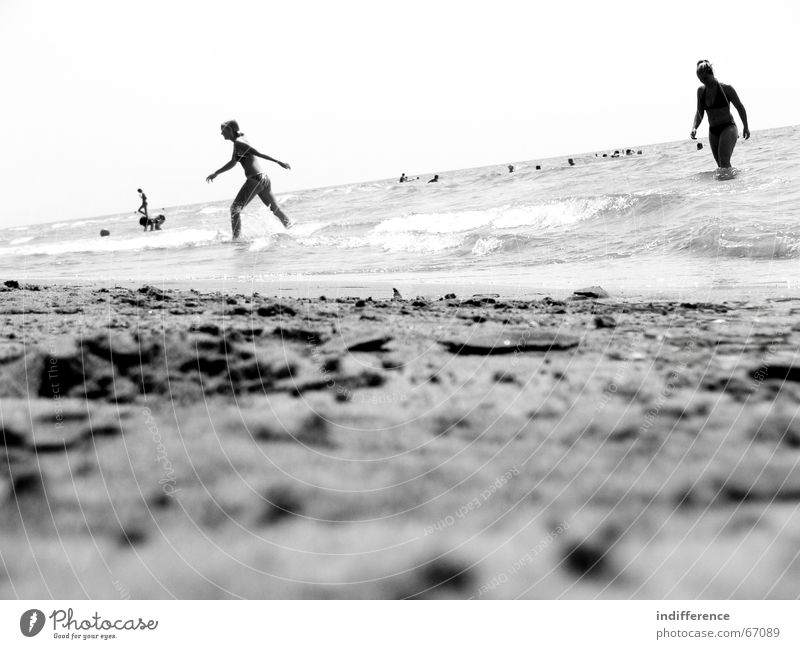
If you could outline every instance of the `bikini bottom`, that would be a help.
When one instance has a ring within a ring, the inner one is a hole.
[[[736,127],[735,122],[731,121],[722,124],[718,124],[713,126],[709,125],[709,132],[718,138],[722,133],[724,131],[731,126]]]

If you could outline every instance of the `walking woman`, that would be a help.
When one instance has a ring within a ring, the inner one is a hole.
[[[747,115],[745,109],[734,88],[717,80],[711,64],[708,60],[702,60],[697,63],[696,75],[703,84],[697,91],[697,109],[690,137],[696,140],[696,131],[702,121],[704,112],[708,112],[709,130],[709,143],[715,160],[719,168],[731,168],[731,158],[739,133],[730,110],[731,102],[736,108],[743,125],[742,136],[747,140],[750,136]]]
[[[290,169],[290,165],[261,153],[246,141],[235,120],[225,121],[221,126],[221,133],[224,138],[233,142],[233,155],[230,161],[206,178],[206,182],[212,182],[216,176],[233,168],[237,162],[241,163],[245,174],[246,180],[231,206],[231,221],[233,240],[239,239],[241,231],[241,211],[257,195],[281,222],[287,228],[291,227],[291,223],[287,216],[281,211],[272,193],[270,179],[261,169],[256,158],[260,158],[274,162],[285,169]]]

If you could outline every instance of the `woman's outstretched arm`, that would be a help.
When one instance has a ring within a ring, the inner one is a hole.
[[[206,178],[206,182],[212,182],[216,176],[227,171],[231,169],[236,165],[236,161],[235,156],[227,163],[217,170],[211,174]]]
[[[291,169],[290,165],[269,156],[260,152],[252,146],[249,146],[249,153],[255,156],[275,163],[285,169]]]

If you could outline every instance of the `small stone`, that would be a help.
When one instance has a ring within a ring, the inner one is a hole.
[[[452,353],[462,355],[493,355],[535,352],[561,351],[577,347],[580,341],[576,336],[560,333],[551,333],[543,331],[533,331],[529,329],[503,329],[498,332],[481,334],[470,336],[464,341],[456,339],[439,341]]]
[[[612,328],[616,327],[616,320],[612,316],[604,315],[597,315],[594,320],[595,327],[598,329],[605,328]]]
[[[392,336],[380,335],[361,339],[347,347],[348,351],[353,352],[376,352],[385,351],[384,346],[394,338]]]
[[[262,317],[273,317],[277,315],[282,316],[292,316],[296,315],[295,310],[288,306],[277,303],[260,306],[257,311],[257,314]]]
[[[593,299],[604,298],[609,297],[609,293],[602,288],[598,286],[591,286],[593,287],[584,288],[574,291],[573,295],[580,297]]]

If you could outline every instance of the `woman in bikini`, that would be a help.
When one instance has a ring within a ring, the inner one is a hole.
[[[207,177],[206,181],[211,182],[220,174],[233,168],[237,162],[241,163],[245,173],[246,180],[231,206],[231,224],[234,241],[239,238],[241,230],[241,211],[257,195],[281,222],[287,228],[291,227],[291,223],[287,216],[281,211],[271,191],[271,183],[268,177],[261,169],[255,158],[260,158],[274,162],[285,169],[290,169],[290,165],[259,152],[245,140],[238,124],[234,119],[221,124],[221,133],[224,138],[233,142],[233,155],[231,160],[222,167]]]
[[[702,60],[697,63],[696,75],[703,84],[697,91],[697,109],[690,137],[696,140],[696,131],[702,121],[704,112],[708,112],[709,128],[709,145],[719,168],[731,168],[731,156],[738,138],[738,130],[730,110],[730,102],[736,107],[743,125],[742,137],[747,140],[750,136],[746,111],[733,87],[720,82],[715,78],[712,66],[708,60]]]

